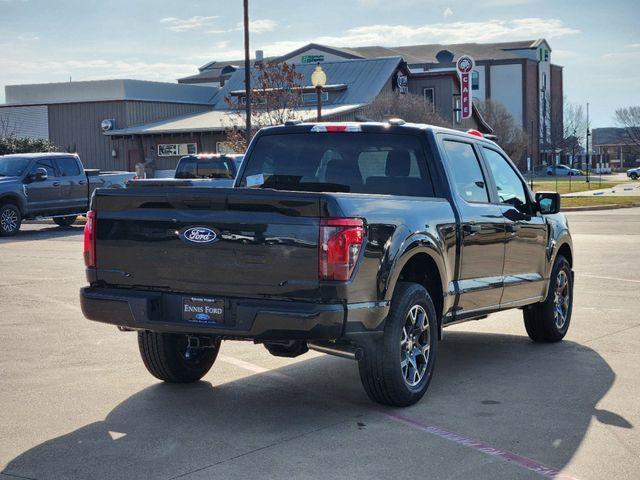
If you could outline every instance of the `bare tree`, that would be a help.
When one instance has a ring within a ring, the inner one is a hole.
[[[626,135],[631,144],[640,149],[640,106],[631,106],[629,107],[621,107],[616,110],[614,116],[615,122],[621,127],[625,128]]]
[[[563,151],[574,156],[580,152],[582,146],[585,144],[588,127],[587,119],[582,105],[572,103],[564,99],[563,102],[563,132],[561,142]]]
[[[514,118],[504,105],[498,101],[490,100],[486,100],[479,103],[478,107],[482,116],[493,129],[493,133],[497,138],[497,142],[502,148],[514,161],[519,162],[525,152],[528,142],[528,136],[517,124]]]
[[[252,73],[252,82],[253,87],[250,95],[252,128],[251,139],[259,129],[268,126],[283,125],[286,121],[299,119],[299,114],[296,110],[302,103],[303,84],[302,83],[303,75],[297,71],[295,66],[285,63],[259,62]],[[246,97],[236,95],[226,97],[225,100],[232,112],[229,114],[231,126],[226,136],[226,143],[235,151],[241,153],[245,151],[248,145],[246,134],[239,126],[245,124],[245,107]]]
[[[374,99],[374,101],[361,110],[360,115],[363,119],[374,121],[384,121],[396,117],[412,123],[424,123],[439,126],[451,127],[451,123],[442,118],[434,109],[432,104],[419,95],[413,94],[398,94],[394,92],[385,92]]]

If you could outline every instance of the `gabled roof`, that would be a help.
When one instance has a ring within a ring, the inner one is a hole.
[[[408,64],[439,63],[435,55],[444,50],[452,52],[454,63],[460,55],[465,54],[471,55],[476,61],[491,60],[521,59],[523,55],[518,55],[515,50],[536,49],[545,39],[520,41],[496,43],[469,43],[444,45],[446,44],[428,44],[392,47],[370,46],[346,49],[350,52],[366,58],[374,57],[397,56],[403,57]]]
[[[348,61],[323,62],[322,67],[326,74],[328,84],[344,84],[347,88],[338,92],[332,101],[331,105],[346,104],[366,104],[371,102],[380,92],[395,71],[402,63],[402,57],[391,57],[387,58],[365,59],[356,59]],[[232,92],[244,89],[244,68],[240,68],[225,82],[215,99],[215,110],[229,109],[224,99],[230,96]],[[311,64],[295,65],[296,70],[303,75],[302,86],[311,85],[311,74],[317,65]]]
[[[310,43],[279,57],[272,58],[272,60],[281,62],[289,59],[311,49],[323,51],[330,54],[340,56],[346,59],[359,59],[366,58],[361,55],[354,53],[353,49],[345,48],[340,48],[314,43]]]
[[[136,126],[105,132],[107,136],[119,136],[142,135],[187,133],[198,132],[219,132],[228,130],[234,127],[244,127],[245,122],[243,112],[238,112],[227,110],[216,110],[187,115]],[[363,106],[359,104],[353,105],[330,105],[323,107],[322,114],[325,119],[337,115],[347,114]],[[294,109],[295,118],[305,121],[312,121],[316,118],[317,112],[315,106]]]
[[[366,59],[347,61],[327,62],[322,64],[328,81],[333,87],[332,101],[323,106],[323,117],[327,118],[351,112],[371,102],[382,90],[396,70],[404,65],[400,56],[380,59]],[[225,99],[231,98],[244,88],[244,68],[239,68],[225,83],[224,87],[220,89],[214,100],[215,104],[213,111],[202,112],[107,132],[108,136],[144,135],[189,132],[223,131],[235,126],[241,126],[245,123],[242,112],[231,110]],[[290,113],[301,120],[310,120],[316,117],[316,104],[297,108]],[[296,65],[296,70],[303,75],[301,86],[311,85],[310,77],[316,65],[309,65]]]

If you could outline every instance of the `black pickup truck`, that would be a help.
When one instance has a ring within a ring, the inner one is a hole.
[[[0,156],[0,236],[13,236],[19,231],[23,219],[32,219],[42,217],[52,217],[55,223],[61,226],[69,226],[74,223],[78,215],[84,215],[88,209],[91,196],[96,188],[124,188],[127,181],[134,178],[135,174],[128,172],[101,172],[97,170],[85,170],[78,155],[67,153],[32,153]]]
[[[560,197],[555,193],[532,194],[515,166],[495,143],[475,135],[428,126],[393,121],[389,123],[294,124],[260,130],[251,144],[233,188],[204,188],[189,184],[133,182],[125,191],[97,190],[85,232],[85,257],[89,286],[81,290],[81,308],[88,319],[117,325],[121,330],[136,330],[143,362],[154,376],[168,382],[194,382],[206,374],[216,359],[221,340],[250,340],[262,344],[274,355],[294,357],[313,349],[357,360],[364,389],[373,401],[406,407],[421,398],[431,381],[442,327],[510,308],[522,308],[527,333],[535,342],[556,342],[566,335],[572,312],[573,262],[572,243],[565,217],[559,213]]]

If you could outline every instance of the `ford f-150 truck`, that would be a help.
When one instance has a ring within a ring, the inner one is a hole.
[[[85,232],[84,254],[89,285],[81,290],[81,308],[88,319],[116,325],[122,330],[136,330],[142,359],[151,374],[167,382],[194,382],[207,373],[215,361],[222,340],[250,340],[264,345],[273,355],[293,357],[305,353],[309,348],[357,360],[364,389],[374,402],[405,407],[420,399],[430,384],[443,327],[506,309],[522,308],[526,330],[534,342],[557,342],[565,336],[571,320],[573,277],[572,242],[557,193],[532,193],[516,167],[497,144],[478,135],[396,120],[385,123],[290,124],[261,130],[252,141],[233,188],[204,188],[189,184],[132,182],[125,191],[96,190]]]
[[[67,153],[33,153],[0,156],[0,236],[13,236],[19,231],[23,219],[32,219],[40,217],[53,217],[54,222],[61,226],[71,226],[79,215],[84,215],[88,209],[90,198],[96,188],[124,188],[126,182],[134,177],[135,173],[123,172],[101,172],[97,170],[85,170],[78,155]]]

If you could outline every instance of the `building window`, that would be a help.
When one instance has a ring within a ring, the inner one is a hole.
[[[317,93],[313,92],[315,93],[303,93],[301,97],[302,97],[302,103],[305,104],[311,104],[315,105],[317,102]],[[329,96],[328,92],[324,91],[322,92],[321,93],[321,98],[323,103],[328,103],[329,101]]]
[[[545,91],[546,91],[547,85],[547,77],[546,73],[543,73],[542,76],[542,90]]]
[[[426,108],[431,112],[435,112],[435,89],[431,87],[427,88],[423,88],[423,94],[425,102]]]
[[[193,155],[197,153],[197,143],[184,143],[180,144],[158,144],[158,156],[161,157],[178,156]]]
[[[460,123],[461,121],[461,98],[459,94],[455,95],[454,96],[454,105],[453,111],[454,123]]]
[[[472,90],[479,90],[479,82],[480,80],[478,71],[473,71],[472,74],[471,78]]]

